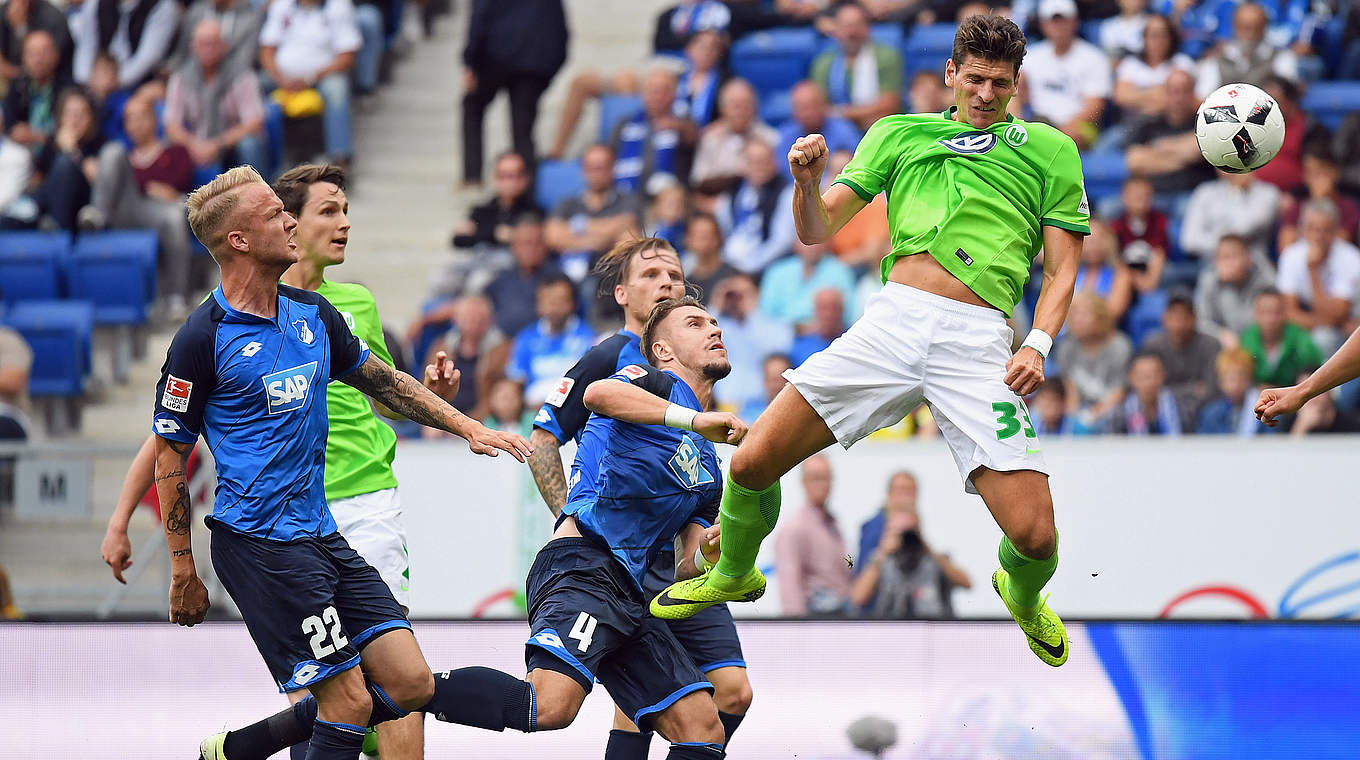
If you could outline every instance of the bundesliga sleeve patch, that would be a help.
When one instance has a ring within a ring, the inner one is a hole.
[[[194,383],[168,375],[166,384],[161,401],[161,405],[168,410],[181,413],[187,412],[193,384]]]
[[[630,364],[618,370],[618,373],[626,376],[633,380],[639,379],[647,374],[647,369],[635,364]]]
[[[568,377],[563,377],[558,382],[550,393],[546,396],[545,403],[552,406],[560,408],[566,400],[575,384],[575,379]]]

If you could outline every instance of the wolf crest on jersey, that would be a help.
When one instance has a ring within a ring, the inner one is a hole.
[[[316,361],[273,373],[262,378],[268,397],[268,414],[275,414],[295,410],[304,406],[311,387],[311,383],[317,368]]]

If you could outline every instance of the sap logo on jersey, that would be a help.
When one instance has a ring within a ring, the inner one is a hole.
[[[317,368],[317,362],[311,362],[306,364],[283,370],[265,376],[261,379],[266,389],[269,415],[295,410],[304,406],[311,387],[311,383]]]
[[[682,440],[675,454],[669,461],[669,465],[683,486],[690,489],[694,489],[702,485],[712,483],[715,479],[703,466],[701,460],[701,452],[687,434]]]
[[[953,152],[960,154],[984,154],[991,150],[997,143],[997,136],[987,132],[974,130],[962,133],[948,140],[940,140],[939,144]]]

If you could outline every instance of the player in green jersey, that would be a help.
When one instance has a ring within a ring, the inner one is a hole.
[[[956,105],[943,114],[891,115],[869,129],[850,163],[825,193],[819,190],[828,154],[822,135],[799,138],[787,154],[796,185],[792,209],[800,238],[809,245],[827,240],[879,193],[887,194],[892,248],[881,264],[884,289],[867,303],[864,316],[830,347],[784,375],[790,382],[758,419],[733,457],[722,505],[722,560],[705,576],[670,586],[651,603],[654,616],[685,617],[712,603],[757,598],[766,585],[754,563],[761,542],[774,526],[780,506],[779,478],[809,456],[836,441],[846,447],[876,430],[896,423],[923,400],[928,402],[957,463],[966,491],[980,494],[1004,533],[994,587],[1042,661],[1057,667],[1069,657],[1065,628],[1040,595],[1057,564],[1057,534],[1044,461],[1022,397],[1038,388],[1044,377],[1044,358],[1066,317],[1089,217],[1077,147],[1051,125],[1021,122],[1007,115],[1007,106],[1018,85],[1026,41],[1014,23],[1002,17],[975,15],[960,23],[944,79],[954,89]],[[1012,332],[1006,321],[1020,297],[1032,260],[1043,247],[1043,281],[1032,332],[1012,355]]]
[[[324,487],[328,505],[344,539],[380,574],[403,609],[409,608],[409,568],[397,481],[392,469],[397,437],[390,427],[378,419],[367,397],[348,385],[336,381],[327,388],[328,437],[326,442]],[[343,263],[350,229],[344,171],[337,166],[303,164],[284,173],[273,185],[287,212],[299,220],[295,235],[300,260],[286,271],[281,280],[284,284],[321,293],[341,314],[353,333],[367,344],[373,355],[392,366],[373,295],[362,285],[324,280],[324,268]],[[130,469],[118,506],[108,526],[101,553],[121,582],[121,571],[131,564],[127,528],[131,512],[152,481],[151,449],[145,445]],[[403,760],[423,757],[423,713],[415,712],[401,719],[382,724],[377,731],[377,749],[383,760]],[[457,370],[441,356],[424,372],[425,385],[446,400],[453,398],[459,378]],[[293,702],[307,696],[307,690],[288,693]],[[293,747],[298,758],[306,752],[306,743]]]

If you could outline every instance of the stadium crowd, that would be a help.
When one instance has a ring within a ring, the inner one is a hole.
[[[1093,214],[1070,318],[1048,361],[1048,380],[1032,399],[1030,425],[1047,435],[1270,434],[1250,413],[1258,386],[1292,384],[1336,348],[1360,318],[1360,251],[1354,244],[1360,219],[1360,113],[1325,125],[1301,106],[1311,82],[1360,78],[1360,14],[1304,1],[1039,0],[1006,6],[918,0],[726,2],[699,0],[668,8],[657,21],[653,59],[639,69],[576,74],[543,158],[523,149],[495,157],[490,197],[453,230],[454,260],[438,272],[424,313],[402,340],[411,363],[446,349],[466,371],[459,408],[506,424],[526,426],[554,383],[591,340],[621,325],[611,294],[600,294],[590,264],[618,240],[641,233],[665,238],[680,252],[688,275],[721,320],[734,370],[715,390],[720,405],[751,420],[784,384],[780,373],[826,346],[850,325],[879,284],[879,260],[889,249],[886,207],[881,196],[826,245],[804,246],[794,235],[785,151],[796,136],[820,131],[831,149],[829,184],[874,120],[894,112],[940,112],[953,104],[939,70],[947,52],[914,68],[904,56],[915,31],[978,12],[1008,14],[1032,34],[1013,114],[1055,125],[1082,147]],[[1250,175],[1216,174],[1200,155],[1194,136],[1195,111],[1204,96],[1228,82],[1256,83],[1277,99],[1288,127],[1283,148],[1271,164]],[[742,45],[803,27],[814,42],[791,87],[761,87],[771,79],[741,57]],[[1360,431],[1360,388],[1345,387],[1299,414],[1293,433]],[[569,157],[585,105],[600,100],[602,138]],[[878,439],[934,435],[929,410],[922,407]],[[1038,291],[1037,261],[1026,300],[1016,315],[1016,335],[1023,335]],[[1113,164],[1118,168],[1093,179],[1090,167]]]

